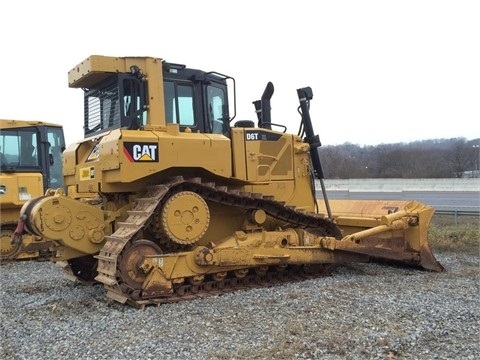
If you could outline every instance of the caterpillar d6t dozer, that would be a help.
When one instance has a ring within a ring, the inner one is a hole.
[[[0,226],[1,230],[0,251],[0,262],[4,263],[11,260],[30,259],[49,259],[49,242],[30,234],[25,234],[22,241],[10,242],[16,227],[20,210],[27,200],[34,197],[42,196],[48,188],[54,188],[63,187],[61,152],[65,149],[64,133],[61,125],[38,121],[0,119]]]
[[[328,202],[322,180],[323,176],[319,155],[320,138],[314,134],[309,108],[312,92],[309,87],[298,89],[300,124],[298,134],[288,133],[285,127],[271,122],[270,101],[275,88],[269,82],[260,99],[253,102],[258,119],[233,121],[235,114],[235,80],[218,72],[205,72],[152,57],[117,57],[91,56],[69,71],[69,87],[84,90],[84,140],[70,145],[63,154],[63,174],[67,191],[52,190],[44,196],[30,200],[22,209],[16,236],[25,231],[55,243],[53,261],[63,264],[69,276],[82,281],[103,283],[109,298],[138,307],[204,296],[247,287],[268,285],[323,273],[339,264],[377,260],[397,262],[434,271],[443,270],[430,250],[426,234],[434,209],[414,201],[377,201]],[[322,184],[323,199],[316,201],[315,178]]]

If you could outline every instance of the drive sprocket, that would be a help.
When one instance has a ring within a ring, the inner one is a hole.
[[[191,191],[181,191],[176,193],[166,200],[160,212],[160,221],[163,232],[174,242],[178,244],[185,245],[194,244],[204,236],[210,224],[210,213],[208,205],[201,196]]]

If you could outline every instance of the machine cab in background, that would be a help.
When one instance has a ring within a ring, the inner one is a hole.
[[[38,173],[43,175],[43,188],[46,189],[52,187],[56,188],[63,187],[62,164],[62,153],[65,149],[65,141],[62,127],[58,125],[34,121],[1,120],[2,128],[0,135],[1,169],[2,173],[14,173],[19,175],[29,173]]]

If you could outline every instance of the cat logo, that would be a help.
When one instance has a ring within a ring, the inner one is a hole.
[[[144,143],[124,142],[124,153],[127,158],[130,162],[159,162],[158,149],[158,143]]]

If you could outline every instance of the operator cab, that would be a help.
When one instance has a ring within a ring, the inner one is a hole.
[[[7,173],[33,173],[37,172],[43,174],[43,182],[44,189],[52,187],[58,188],[64,186],[63,182],[62,167],[62,153],[65,149],[65,143],[63,131],[61,127],[40,124],[36,125],[17,127],[11,127],[2,129],[0,133],[1,163],[1,171]]]
[[[163,89],[164,105],[163,124],[178,124],[180,131],[221,134],[230,137],[230,123],[235,115],[230,118],[227,81],[233,83],[233,97],[235,97],[235,83],[233,78],[214,72],[205,72],[200,70],[188,69],[185,65],[163,62],[162,67]],[[130,72],[103,72],[101,77],[90,82],[88,88],[84,88],[84,134],[86,138],[111,130],[120,128],[133,130],[140,129],[152,123],[148,109],[156,104],[149,104],[149,93],[158,90],[153,88],[156,84],[153,76],[145,75],[143,70],[134,65],[130,67]]]
[[[232,120],[229,115],[227,79],[234,81],[233,78],[214,72],[204,72],[199,70],[189,69],[182,65],[170,63],[163,63],[165,116],[167,123],[179,123],[181,131],[189,128],[194,132],[222,134],[228,137],[230,132],[230,121]]]

